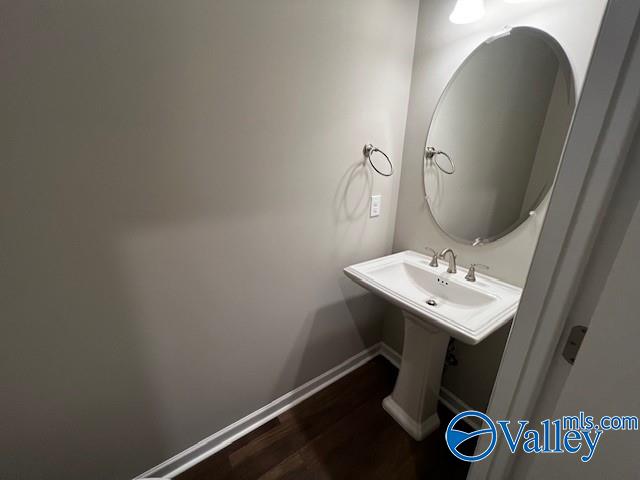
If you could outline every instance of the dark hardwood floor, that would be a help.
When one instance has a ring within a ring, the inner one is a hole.
[[[381,407],[382,399],[391,392],[398,370],[380,356],[376,358],[293,408],[178,476],[176,480],[193,480],[216,479],[226,480],[317,479],[465,479],[469,464],[457,460],[448,450],[444,440],[444,431],[453,414],[440,405],[441,428],[422,442],[415,442]]]

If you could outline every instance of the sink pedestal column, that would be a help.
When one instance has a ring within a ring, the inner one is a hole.
[[[384,399],[383,407],[415,440],[421,440],[439,427],[440,422],[437,412],[437,404],[448,343],[450,336],[446,333],[415,317],[408,313],[404,312],[405,323],[403,352],[400,371],[392,394]]]

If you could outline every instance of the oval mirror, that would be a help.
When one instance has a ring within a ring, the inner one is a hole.
[[[552,186],[575,105],[573,75],[566,55],[558,43],[546,32],[528,27],[517,27],[489,39],[474,50],[453,75],[439,101],[428,130],[423,167],[425,194],[432,215],[442,230],[457,241],[474,245],[490,242],[507,234],[523,223],[540,204]]]

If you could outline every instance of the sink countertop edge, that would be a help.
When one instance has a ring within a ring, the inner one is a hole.
[[[343,269],[346,276],[362,287],[382,297],[397,307],[414,315],[421,321],[429,322],[456,338],[470,345],[476,345],[513,319],[516,313],[519,302],[498,312],[492,320],[482,329],[472,333],[465,332],[464,327],[450,324],[433,316],[433,312],[414,306],[415,301],[395,294],[369,277],[365,278],[366,273],[358,271],[357,267],[380,259],[380,264],[391,263],[393,259],[404,257],[420,261],[425,256],[407,249],[401,252],[354,264]],[[492,281],[507,290],[522,292],[520,288],[489,276]],[[468,270],[464,267],[460,267],[461,273]],[[427,316],[429,321],[419,318]],[[447,262],[441,262],[445,267]]]
[[[355,271],[349,267],[343,269],[346,276],[368,291],[373,292],[388,301],[401,310],[407,311],[422,321],[419,317],[425,316],[429,316],[435,326],[467,344],[474,345],[478,344],[507,323],[514,318],[517,306],[504,312],[479,333],[477,338],[461,330],[456,329],[449,324],[434,318],[430,314],[431,312],[418,309],[406,301],[401,300],[396,296],[384,289],[372,284],[363,278]]]

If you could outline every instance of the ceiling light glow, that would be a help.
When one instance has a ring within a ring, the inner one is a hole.
[[[484,4],[484,0],[457,0],[456,4],[449,18],[450,21],[455,24],[468,24],[480,20],[484,15],[485,11]]]

